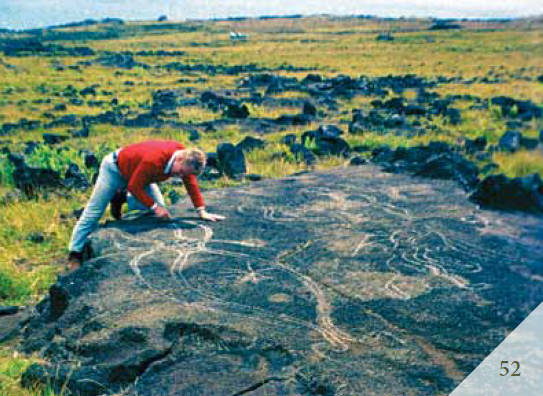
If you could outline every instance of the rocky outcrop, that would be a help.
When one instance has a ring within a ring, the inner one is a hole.
[[[221,171],[231,178],[238,179],[242,177],[246,172],[246,166],[245,157],[242,149],[239,145],[235,146],[230,143],[220,143],[217,148],[217,154],[218,164]]]
[[[486,207],[505,210],[518,210],[539,213],[543,213],[543,182],[538,174],[523,177],[509,178],[502,174],[488,176],[478,185],[476,190],[471,194],[470,199]]]
[[[379,148],[373,150],[373,161],[383,166],[385,170],[392,172],[408,172],[415,175],[430,178],[456,180],[465,190],[469,191],[477,185],[478,181],[478,170],[477,166],[454,151],[453,147],[445,143],[439,142],[433,142],[426,146],[420,146],[407,148],[403,147],[399,147],[393,150],[386,146]]]
[[[47,297],[37,305],[24,327],[21,351],[40,354],[45,360],[26,369],[22,384],[47,383],[53,388],[82,396],[125,394],[145,396],[180,395],[278,395],[447,394],[538,305],[543,297],[542,283],[533,280],[538,274],[543,253],[538,246],[543,240],[540,218],[480,211],[453,182],[409,177],[402,174],[384,173],[369,165],[258,182],[250,186],[206,191],[206,206],[227,216],[226,222],[202,223],[184,213],[191,203],[184,199],[172,208],[173,221],[160,221],[150,217],[111,223],[94,233],[89,244],[94,255],[76,272],[59,278]]]

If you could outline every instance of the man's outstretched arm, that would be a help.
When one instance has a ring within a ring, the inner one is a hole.
[[[183,176],[183,181],[189,195],[193,204],[197,211],[200,218],[204,220],[213,221],[217,221],[224,220],[226,217],[216,214],[208,213],[205,208],[205,203],[202,195],[199,188],[196,176],[194,175]]]

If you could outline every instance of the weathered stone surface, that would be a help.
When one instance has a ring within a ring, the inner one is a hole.
[[[69,137],[65,135],[62,135],[50,133],[44,133],[42,136],[45,143],[51,145],[60,143],[68,139]]]
[[[246,163],[244,154],[242,148],[239,146],[235,146],[230,143],[220,143],[217,147],[217,153],[218,163],[220,170],[230,177],[235,179],[241,177],[246,173]]]
[[[479,151],[481,151],[485,149],[487,144],[487,139],[483,136],[481,136],[474,139],[472,139],[466,138],[465,141],[464,146],[465,150],[469,153],[475,153]]]
[[[90,187],[89,181],[83,172],[79,168],[76,164],[70,163],[65,173],[64,178],[63,184],[67,187],[76,189],[85,190]]]
[[[499,148],[510,152],[515,152],[520,148],[520,144],[522,137],[521,133],[517,131],[506,131],[500,138],[498,145]]]
[[[522,120],[530,120],[534,118],[540,118],[543,114],[543,110],[538,106],[529,100],[518,100],[510,97],[504,96],[500,96],[491,98],[491,104],[495,105],[500,107],[503,115],[515,118],[519,118]]]
[[[243,140],[238,143],[237,146],[241,148],[244,152],[249,152],[255,149],[263,148],[266,144],[264,140],[250,136],[246,136]]]
[[[399,147],[395,150],[385,147],[374,149],[372,153],[374,162],[381,164],[385,170],[392,172],[409,172],[415,175],[420,176],[439,179],[447,179],[456,180],[464,189],[468,191],[475,187],[478,182],[478,169],[476,165],[455,152],[452,146],[442,142],[430,142],[427,146],[405,147]]]
[[[538,174],[534,174],[524,177],[509,178],[502,174],[487,176],[477,187],[477,188],[470,197],[474,201],[488,207],[507,210],[517,210],[540,213],[543,213],[543,182]]]
[[[447,394],[543,299],[543,259],[541,218],[480,211],[452,181],[431,180],[383,172],[370,165],[257,182],[250,186],[206,191],[206,206],[227,216],[226,222],[204,223],[184,214],[190,203],[185,199],[172,208],[173,222],[161,221],[151,217],[112,223],[96,232],[90,240],[94,256],[77,271],[58,280],[51,295],[39,304],[25,331],[21,349],[41,352],[52,363],[28,368],[24,383],[53,381],[54,386],[65,383],[70,390],[79,395],[117,394],[161,395],[324,395]]]
[[[48,187],[57,188],[63,185],[59,173],[49,168],[41,168],[28,166],[25,161],[24,157],[19,155],[9,153],[8,158],[15,168],[12,174],[13,179],[16,187],[20,189],[27,195],[34,195],[36,191],[43,187]]]

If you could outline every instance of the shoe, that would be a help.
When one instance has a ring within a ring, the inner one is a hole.
[[[113,198],[111,199],[110,204],[110,212],[113,218],[117,219],[115,220],[120,220],[122,216],[122,206],[126,201],[127,203],[127,191],[123,189],[121,190],[117,190]]]
[[[81,252],[71,251],[68,256],[67,262],[66,264],[68,273],[70,273],[76,270],[81,266],[83,259],[83,253]]]

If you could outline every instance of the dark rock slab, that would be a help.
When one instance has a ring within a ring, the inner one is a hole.
[[[236,179],[242,176],[246,173],[246,166],[245,157],[242,148],[239,146],[235,146],[230,143],[220,143],[217,147],[217,154],[218,164],[221,171],[231,178]]]
[[[522,120],[526,121],[530,120],[534,118],[538,118],[542,117],[543,113],[542,108],[538,106],[529,100],[518,100],[510,97],[504,96],[497,96],[490,99],[491,105],[495,105],[500,107],[503,115],[513,118],[518,118]]]
[[[382,165],[385,170],[392,172],[408,172],[418,176],[440,179],[448,179],[457,181],[464,189],[468,191],[474,188],[478,182],[478,169],[476,165],[453,150],[453,147],[445,143],[439,142],[432,142],[426,146],[420,146],[407,148],[403,147],[399,147],[395,150],[385,147],[374,149],[372,153],[373,161]]]
[[[241,119],[243,119],[249,117],[250,113],[248,108],[247,105],[239,103],[231,103],[226,106],[226,107],[223,112],[223,116],[230,118]]]
[[[89,189],[90,185],[89,181],[86,176],[79,168],[76,164],[70,163],[65,173],[63,182],[66,187],[75,189],[84,190]]]
[[[316,162],[317,158],[315,154],[310,150],[303,145],[298,143],[293,143],[289,148],[291,152],[298,161],[303,161],[308,166],[312,165]]]
[[[507,131],[501,136],[498,144],[498,148],[506,151],[513,152],[517,151],[520,147],[522,136],[521,132],[515,131]]]
[[[244,152],[249,152],[255,149],[263,148],[266,144],[264,140],[250,136],[246,136],[243,140],[238,143],[237,146],[241,148]]]
[[[13,339],[21,334],[21,331],[26,323],[30,315],[29,309],[24,309],[21,307],[15,307],[0,307],[0,342],[5,342]]]
[[[24,157],[19,155],[9,153],[8,158],[15,168],[12,174],[13,179],[16,187],[24,192],[26,195],[31,196],[35,194],[39,189],[44,187],[57,188],[63,185],[59,173],[51,169],[28,166],[25,161]]]
[[[536,149],[539,144],[539,139],[535,138],[531,138],[523,136],[521,136],[520,142],[520,146],[525,149],[529,150],[533,150]]]
[[[52,133],[44,133],[42,136],[45,143],[51,145],[60,143],[68,139],[69,137],[70,136],[56,134]]]
[[[487,143],[487,139],[485,137],[481,136],[474,139],[465,138],[464,147],[467,152],[470,153],[475,153],[479,151],[483,151],[486,147]]]
[[[509,178],[502,174],[487,176],[477,187],[477,188],[470,197],[470,199],[487,207],[506,210],[516,210],[540,213],[543,213],[543,182],[538,174],[523,177]]]
[[[404,174],[385,173],[370,164],[257,182],[249,186],[206,191],[206,206],[227,216],[227,221],[216,223],[200,222],[185,212],[191,203],[185,198],[171,209],[175,220],[167,222],[148,217],[111,223],[93,234],[90,243],[94,256],[75,272],[59,279],[48,297],[40,303],[25,329],[21,349],[46,356],[49,363],[30,367],[23,377],[23,385],[37,381],[65,386],[78,395],[137,394],[141,396],[184,395],[432,395],[447,394],[538,305],[543,297],[543,232],[540,218],[479,210],[453,182],[412,177]]]

